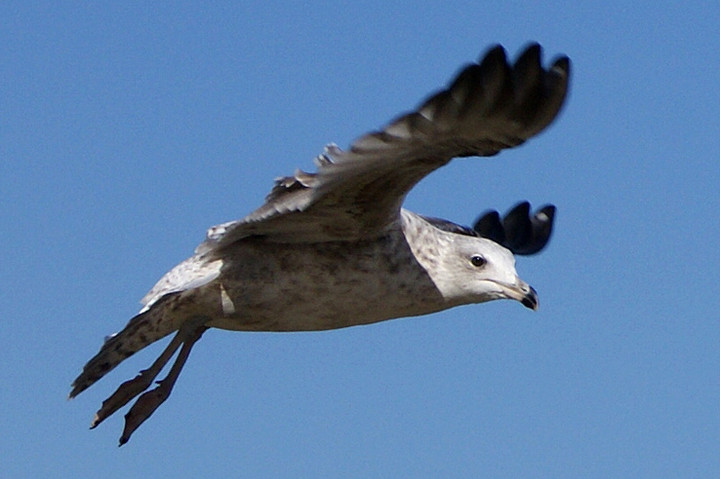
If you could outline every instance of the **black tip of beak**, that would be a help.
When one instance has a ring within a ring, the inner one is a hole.
[[[529,286],[529,290],[522,299],[521,303],[526,307],[533,310],[537,310],[539,306],[538,295],[534,288],[530,287]]]

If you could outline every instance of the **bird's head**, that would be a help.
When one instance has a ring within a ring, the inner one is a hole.
[[[445,243],[444,252],[435,266],[433,279],[447,301],[456,304],[479,303],[499,299],[512,299],[535,311],[538,307],[538,299],[536,291],[528,284],[518,277],[515,267],[515,258],[508,249],[488,239],[453,233],[445,233],[443,238]]]

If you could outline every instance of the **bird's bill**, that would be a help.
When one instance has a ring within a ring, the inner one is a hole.
[[[528,308],[533,310],[537,310],[539,306],[538,296],[536,291],[532,286],[519,279],[514,284],[498,283],[505,297],[511,299],[518,301]]]

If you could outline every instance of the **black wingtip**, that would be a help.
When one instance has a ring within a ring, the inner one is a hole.
[[[529,246],[526,254],[536,254],[546,247],[549,242],[552,233],[556,209],[555,205],[546,205],[535,213],[531,219],[533,234],[533,243]]]
[[[499,244],[505,244],[505,231],[503,227],[499,213],[496,211],[490,211],[479,217],[473,226],[473,230],[479,234],[480,236],[491,240]]]
[[[539,72],[542,68],[541,64],[542,62],[542,47],[537,43],[532,43],[524,49],[515,62],[514,68],[520,73],[525,71],[528,67],[532,66],[533,69]]]
[[[494,44],[487,49],[485,53],[481,57],[481,63],[487,61],[502,61],[506,60],[507,53],[504,47],[500,44]]]
[[[519,57],[520,60],[524,57],[529,57],[536,58],[539,60],[542,54],[542,46],[537,42],[534,41],[527,43]]]
[[[517,204],[504,218],[503,223],[506,233],[507,248],[514,252],[520,252],[525,250],[529,244],[533,243],[533,234],[532,225],[529,217],[530,213],[530,206],[529,202],[525,201]]]
[[[488,49],[484,55],[481,58],[479,62],[480,70],[486,74],[498,74],[498,72],[504,72],[509,71],[510,67],[507,58],[507,53],[504,47],[498,44]]]
[[[565,75],[569,75],[571,64],[569,57],[563,55],[559,57],[554,60],[551,67],[551,71],[560,72]]]
[[[533,255],[538,253],[546,247],[551,237],[556,210],[555,205],[546,205],[538,210],[534,215],[530,216],[530,203],[525,201],[517,204],[501,221],[500,216],[495,210],[481,216],[475,223],[473,228],[480,236],[499,243],[517,255]]]

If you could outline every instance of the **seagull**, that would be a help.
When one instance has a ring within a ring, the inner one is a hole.
[[[401,115],[383,129],[359,137],[345,152],[331,143],[317,159],[315,174],[298,170],[291,176],[278,178],[262,206],[244,218],[212,227],[192,256],[164,275],[142,300],[143,308],[120,332],[108,337],[97,354],[89,360],[71,386],[70,399],[78,395],[131,355],[170,334],[176,334],[152,365],[124,383],[102,403],[91,424],[92,429],[139,395],[126,415],[120,446],[168,397],[194,345],[209,327],[237,331],[321,331],[369,324],[396,318],[424,315],[461,305],[512,298],[534,311],[538,306],[537,292],[516,274],[514,254],[535,254],[544,248],[550,237],[555,210],[551,204],[531,215],[528,202],[521,203],[503,218],[492,210],[469,228],[446,220],[419,215],[401,207],[407,194],[422,178],[458,157],[491,156],[506,148],[518,146],[547,127],[556,118],[567,96],[570,68],[569,58],[561,56],[544,69],[540,45],[531,43],[511,65],[501,45],[488,50],[481,61],[464,66],[448,87],[427,98],[416,110]],[[176,358],[166,377],[153,386],[155,379],[177,352]]]

